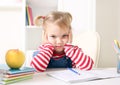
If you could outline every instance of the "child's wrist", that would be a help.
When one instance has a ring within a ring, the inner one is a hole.
[[[46,43],[45,45],[44,43],[44,48],[51,48],[49,49],[54,50],[54,46],[50,43]]]
[[[64,49],[65,53],[73,47],[73,45],[67,43],[67,44],[64,45]]]
[[[70,48],[74,46],[72,45],[68,43],[64,45],[65,50],[66,48]]]

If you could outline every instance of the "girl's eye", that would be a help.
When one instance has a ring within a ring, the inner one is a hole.
[[[68,35],[64,35],[61,37],[65,38],[69,36]]]
[[[57,37],[53,35],[50,37],[55,38]]]

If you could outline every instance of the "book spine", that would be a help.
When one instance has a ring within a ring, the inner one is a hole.
[[[32,77],[34,75],[32,74],[27,74],[29,75],[24,75],[15,77],[7,78],[2,78],[2,81],[9,81],[19,79],[28,77]]]
[[[33,20],[32,8],[29,6],[27,6],[27,11],[28,15],[29,25],[34,25]]]
[[[32,74],[34,74],[34,72],[28,72],[24,73],[14,74],[7,74],[3,75],[4,78],[8,78],[20,76]]]
[[[28,79],[32,79],[34,77],[30,76],[27,76],[29,77],[26,77],[18,79],[6,81],[1,81],[0,84],[9,84],[18,82],[23,81]]]
[[[35,72],[35,69],[33,68],[23,68],[25,69],[17,70],[10,70],[6,73],[9,74],[15,74],[24,73],[31,72]]]
[[[29,25],[28,15],[27,6],[26,9],[26,25]]]
[[[25,9],[26,13],[26,23],[24,24],[29,25],[28,14],[27,7],[25,7],[26,11]]]

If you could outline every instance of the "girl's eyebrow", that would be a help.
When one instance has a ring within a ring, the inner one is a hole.
[[[69,33],[65,33],[62,35],[69,35]]]
[[[59,36],[62,36],[60,37],[64,36],[68,36],[70,34],[66,33]],[[50,36],[56,36],[57,38],[57,35],[55,34],[50,34]]]
[[[52,34],[49,36],[57,36],[53,34]]]
[[[56,35],[54,34],[50,33],[52,34],[49,35]]]

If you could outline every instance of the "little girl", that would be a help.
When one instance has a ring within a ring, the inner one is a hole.
[[[53,11],[46,16],[45,17],[43,21],[43,25],[44,33],[43,35],[44,43],[38,47],[38,52],[37,54],[33,56],[33,58],[31,62],[31,66],[33,67],[38,71],[42,72],[46,70],[48,68],[79,68],[81,70],[88,70],[92,69],[93,63],[93,61],[89,56],[85,55],[81,48],[78,47],[70,44],[72,41],[72,32],[71,25],[72,17],[70,13],[66,12],[57,11]]]

